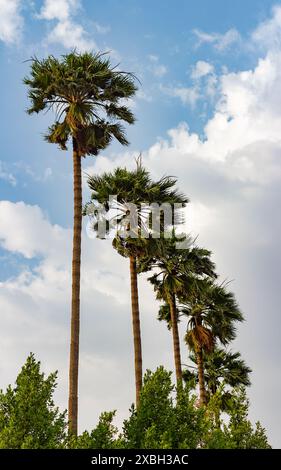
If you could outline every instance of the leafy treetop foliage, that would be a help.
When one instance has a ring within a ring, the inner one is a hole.
[[[235,322],[239,322],[243,321],[243,316],[236,301],[234,294],[226,289],[227,286],[219,285],[211,279],[203,279],[194,284],[187,298],[182,302],[181,309],[182,314],[188,318],[186,341],[190,348],[194,350],[197,344],[201,344],[206,353],[210,353],[213,349],[217,339],[222,345],[226,345],[236,337],[236,331]]]
[[[61,149],[66,150],[69,138],[74,137],[78,144],[78,150],[81,156],[90,155],[96,155],[101,150],[106,148],[114,137],[123,145],[128,145],[122,121],[132,125],[135,120],[133,113],[123,102],[133,97],[137,89],[134,75],[119,70],[111,65],[109,58],[105,54],[99,53],[95,54],[87,52],[81,54],[74,51],[64,56],[60,60],[52,56],[42,60],[35,57],[31,59],[31,69],[30,76],[25,78],[24,82],[29,88],[29,97],[31,104],[28,110],[29,114],[52,110],[56,111],[56,119],[46,135],[46,140],[51,143],[57,143]]]
[[[217,277],[215,271],[215,265],[211,259],[211,252],[203,248],[197,247],[192,240],[184,235],[177,235],[174,229],[170,232],[170,237],[162,237],[159,239],[152,240],[147,252],[140,262],[139,270],[144,271],[155,268],[154,274],[148,279],[154,287],[157,299],[168,303],[172,295],[181,300],[188,298],[195,288],[198,282],[208,278],[213,279]],[[160,321],[165,319],[170,324],[170,316],[169,309],[164,306],[160,308],[159,317]]]
[[[220,405],[222,390],[217,392],[205,409],[196,406],[196,396],[191,395],[188,386],[177,391],[177,399],[175,399],[175,389],[171,381],[171,373],[167,372],[163,367],[159,367],[155,373],[147,371],[144,382],[138,412],[132,406],[130,419],[124,421],[123,434],[123,446],[127,448],[153,448],[157,449],[198,448],[231,448],[235,449],[252,448],[270,448],[264,429],[258,422],[254,427],[250,422],[248,418],[249,403],[243,388],[237,388],[232,395],[228,412],[230,417],[228,424],[224,423],[221,427],[217,425],[216,415],[221,413]]]
[[[248,411],[249,403],[246,397],[245,389],[238,387],[233,391],[227,412],[230,418],[229,423],[217,424],[216,415],[221,413],[222,387],[214,394],[205,409],[196,407],[196,396],[191,393],[188,386],[176,390],[171,378],[171,373],[159,366],[155,372],[146,371],[138,411],[132,405],[129,418],[124,421],[122,434],[113,423],[115,411],[102,413],[96,427],[91,431],[86,431],[77,437],[67,435],[65,413],[60,413],[53,401],[53,395],[56,385],[56,372],[46,377],[40,370],[40,363],[31,353],[17,378],[15,387],[8,386],[6,393],[0,392],[0,448],[25,449],[59,448],[86,449],[112,449],[123,448],[144,449],[153,448],[157,449],[202,448],[254,448],[270,448],[265,432],[259,422],[254,427],[248,419]]]
[[[17,378],[15,387],[8,386],[6,392],[0,391],[0,448],[20,449],[29,448],[57,448],[62,446],[66,436],[66,413],[60,413],[53,401],[53,394],[55,390],[56,384],[57,373],[53,373],[46,377],[40,370],[40,362],[37,362],[33,354],[30,354]]]
[[[188,198],[175,188],[176,179],[172,177],[166,176],[158,180],[153,181],[148,170],[144,168],[138,159],[136,169],[131,171],[126,168],[118,168],[111,172],[100,175],[96,175],[88,177],[88,185],[92,192],[91,197],[91,202],[86,205],[84,212],[86,214],[90,208],[93,221],[93,229],[97,230],[102,219],[106,225],[105,233],[109,231],[112,226],[112,221],[119,230],[118,234],[114,240],[113,245],[122,256],[129,256],[133,253],[137,256],[145,251],[145,246],[148,247],[152,237],[154,234],[151,229],[150,210],[149,206],[155,203],[160,206],[167,203],[170,204],[173,213],[173,204],[180,204],[184,207],[188,202]],[[106,218],[106,214],[113,210],[117,211],[111,218],[111,223]],[[130,211],[132,203],[136,206],[137,212],[135,216]],[[108,203],[111,196],[115,196],[117,200],[113,200],[110,207]],[[130,223],[134,219],[134,233],[132,230]],[[141,238],[141,230],[145,233],[145,237]]]

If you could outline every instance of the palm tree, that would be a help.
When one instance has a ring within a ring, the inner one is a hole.
[[[102,205],[108,213],[113,209],[118,211],[114,217],[118,230],[113,242],[114,248],[123,256],[129,258],[130,264],[131,294],[131,304],[134,347],[135,368],[136,404],[138,408],[142,381],[142,358],[141,335],[139,305],[138,284],[137,276],[140,260],[144,253],[148,251],[148,246],[152,241],[151,237],[156,235],[150,228],[149,210],[148,205],[155,203],[161,204],[165,203],[185,205],[188,201],[186,197],[175,189],[176,178],[164,177],[156,182],[152,181],[148,171],[138,162],[136,170],[130,171],[125,168],[118,168],[112,173],[106,173],[100,176],[96,176],[88,178],[88,184],[92,192],[93,206],[90,202],[90,213],[94,213],[94,229],[98,231],[98,221],[95,209]],[[132,202],[137,209],[137,221],[133,231],[128,220],[128,214]],[[110,195],[116,195],[117,197],[112,206],[107,206]],[[146,238],[141,238],[141,229],[146,231]],[[165,226],[161,222],[160,229]]]
[[[214,351],[209,355],[204,358],[205,378],[208,398],[214,395],[220,387],[222,391],[220,395],[220,411],[228,413],[231,409],[231,400],[233,395],[230,389],[235,389],[248,386],[251,384],[249,376],[252,371],[241,357],[239,352],[234,353],[221,348],[215,347]],[[218,408],[215,412],[215,418],[216,426],[220,429],[220,413]],[[225,391],[225,385],[227,388]]]
[[[205,374],[205,379],[207,388],[209,395],[215,394],[219,386],[223,383],[232,388],[239,386],[250,386],[251,382],[249,376],[252,371],[241,357],[241,353],[237,352],[227,351],[226,349],[215,347],[212,353],[204,358]]]
[[[196,283],[187,298],[183,303],[181,309],[182,314],[188,317],[187,330],[185,340],[189,347],[195,354],[198,372],[199,392],[199,403],[201,406],[207,404],[207,397],[205,384],[204,367],[204,357],[209,355],[214,351],[215,345],[218,341],[224,346],[234,339],[236,330],[234,323],[236,321],[242,321],[243,317],[237,304],[233,293],[227,291],[225,286],[215,284],[211,279],[205,279]]]
[[[52,56],[42,60],[32,58],[30,77],[25,77],[24,82],[29,88],[28,95],[32,105],[28,110],[29,114],[52,110],[56,111],[56,118],[45,137],[47,142],[58,144],[62,150],[67,150],[67,144],[71,139],[73,151],[74,201],[73,247],[72,260],[72,291],[71,324],[70,360],[69,373],[69,402],[68,407],[70,432],[77,434],[78,408],[78,377],[79,355],[80,303],[81,232],[82,212],[81,159],[88,155],[96,156],[100,150],[105,149],[114,137],[123,145],[129,145],[121,121],[133,124],[135,119],[133,113],[121,102],[125,99],[131,98],[136,92],[133,75],[116,70],[111,65],[109,59],[102,54],[82,53],[73,52],[63,56],[60,60]]]
[[[153,285],[158,300],[164,300],[165,304],[160,311],[159,319],[166,319],[172,331],[175,368],[177,383],[182,384],[182,373],[180,344],[178,326],[179,318],[177,306],[177,298],[187,297],[193,283],[205,276],[215,277],[214,264],[210,259],[211,253],[207,250],[195,246],[191,246],[191,239],[184,236],[177,236],[174,230],[172,230],[171,238],[163,238],[156,240],[151,248],[151,252],[150,269],[154,268],[158,271],[148,279]],[[178,249],[177,244],[185,242],[190,247]]]
[[[214,415],[216,427],[220,429],[220,412],[224,412],[228,413],[231,409],[231,406],[233,394],[232,389],[236,389],[247,386],[251,384],[249,376],[252,371],[241,357],[239,352],[228,351],[224,348],[220,348],[216,346],[210,354],[203,353],[204,377],[206,388],[207,403],[213,397],[220,388],[219,401],[219,407],[215,407]],[[183,374],[183,378],[190,388],[195,388],[198,381],[198,371],[196,355],[191,352],[189,357],[196,366],[188,365]]]
[[[252,371],[241,357],[239,352],[233,352],[216,346],[210,354],[203,354],[204,370],[204,376],[208,399],[216,393],[219,387],[223,384],[232,388],[243,386],[250,386],[251,384],[249,376]],[[191,352],[189,358],[196,366],[189,365],[183,373],[183,377],[185,381],[195,385],[198,381],[197,361],[195,355]]]

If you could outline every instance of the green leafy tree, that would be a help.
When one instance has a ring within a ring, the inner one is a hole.
[[[71,438],[70,442],[69,447],[73,449],[112,449],[120,447],[121,443],[118,438],[118,428],[113,425],[113,419],[115,415],[115,411],[111,412],[103,412],[100,417],[99,421],[95,429],[90,432],[86,431],[81,435],[77,437],[75,436]]]
[[[218,429],[215,417],[218,409],[221,414],[221,396],[224,392],[223,388],[219,389],[204,408],[196,406],[196,397],[191,392],[189,387],[180,387],[177,391],[177,400],[174,399],[175,388],[171,380],[171,373],[159,366],[155,372],[147,371],[144,377],[144,383],[140,397],[140,403],[137,411],[132,406],[130,418],[125,420],[123,427],[122,447],[137,449],[242,449],[270,449],[265,430],[258,421],[254,426],[248,418],[249,403],[244,387],[237,387],[231,397],[229,412],[230,419]]]
[[[166,371],[163,367],[159,367],[154,373],[147,371],[144,377],[144,382],[140,397],[140,403],[137,411],[132,406],[130,418],[124,422],[123,432],[125,448],[138,448],[142,449],[149,448],[196,448],[205,433],[205,422],[204,413],[194,406],[195,397],[190,397],[189,390],[180,388],[177,400],[175,404],[173,397],[175,388],[171,380],[171,372]]]
[[[149,206],[154,203],[159,205],[167,203],[171,205],[176,203],[185,205],[188,199],[175,188],[176,178],[164,177],[157,181],[153,181],[149,173],[138,160],[136,170],[130,171],[125,168],[118,168],[111,173],[105,173],[99,176],[88,177],[88,185],[92,192],[91,203],[87,205],[85,212],[93,215],[93,230],[100,230],[100,222],[105,223],[104,233],[112,227],[105,216],[113,210],[117,211],[111,219],[111,224],[114,223],[118,230],[113,241],[114,248],[123,256],[128,258],[130,263],[131,297],[131,304],[134,346],[136,395],[136,403],[138,407],[142,381],[142,358],[141,335],[138,286],[138,263],[152,241],[152,237],[156,233],[152,233]],[[113,194],[118,198],[108,206],[108,201]],[[166,227],[159,220],[159,231]],[[100,205],[106,213],[100,216]],[[136,214],[132,214],[132,203],[136,209]],[[145,231],[146,237],[142,238],[143,230]],[[131,219],[127,218],[130,213]],[[161,214],[157,216],[161,219]]]
[[[245,387],[241,386],[234,389],[229,400],[228,409],[228,413],[230,417],[228,424],[223,423],[222,427],[218,427],[216,422],[216,415],[221,412],[221,405],[224,393],[224,388],[220,387],[212,397],[207,407],[208,413],[210,418],[209,427],[204,439],[204,448],[246,449],[267,449],[271,448],[267,438],[266,432],[259,421],[253,426],[248,417],[249,401],[246,395]],[[212,414],[215,417],[214,423],[211,418]]]
[[[72,286],[71,331],[69,381],[69,403],[68,407],[70,432],[77,434],[78,408],[78,378],[79,356],[80,304],[81,237],[82,211],[81,159],[89,155],[95,156],[109,145],[113,137],[123,145],[128,145],[122,121],[129,124],[134,124],[134,114],[123,103],[124,99],[132,98],[136,91],[134,77],[130,74],[122,72],[111,66],[110,61],[104,54],[81,53],[72,52],[59,59],[51,56],[43,60],[32,58],[30,76],[25,78],[24,82],[29,88],[28,94],[31,104],[28,114],[51,110],[56,110],[56,119],[54,123],[49,129],[45,137],[47,142],[56,144],[63,150],[67,150],[67,143],[72,140],[73,158],[74,196],[73,250],[72,259]]]
[[[14,388],[10,384],[5,392],[0,391],[0,448],[19,449],[28,449],[59,448],[64,446],[67,425],[65,417],[67,412],[60,413],[53,400],[53,394],[55,390],[56,384],[57,373],[53,373],[46,377],[40,370],[40,362],[37,362],[33,354],[30,354],[20,372],[18,376]]]

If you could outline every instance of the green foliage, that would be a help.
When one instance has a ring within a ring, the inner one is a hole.
[[[197,247],[190,238],[184,235],[176,235],[174,230],[172,230],[169,238],[163,237],[151,241],[151,246],[141,263],[140,270],[144,270],[156,268],[158,272],[155,272],[148,280],[152,283],[158,299],[168,303],[171,296],[177,296],[180,301],[187,298],[200,280],[210,276],[212,278],[216,277],[214,263],[210,260],[211,252],[205,249]],[[160,311],[159,319],[164,319]],[[169,322],[169,317],[164,318]],[[181,249],[177,248],[179,243]]]
[[[125,168],[117,168],[112,172],[92,176],[88,178],[88,185],[92,192],[91,197],[91,202],[86,205],[84,213],[90,215],[93,222],[92,229],[97,230],[101,221],[105,224],[105,233],[109,232],[113,226],[118,229],[118,234],[115,238],[113,244],[114,248],[123,256],[127,257],[133,254],[137,256],[148,248],[152,234],[151,221],[149,215],[151,211],[148,206],[155,204],[164,204],[169,203],[173,209],[173,204],[181,204],[184,206],[188,201],[185,195],[181,194],[175,187],[177,179],[166,176],[156,181],[152,181],[149,171],[143,167],[139,158],[136,170],[129,171]],[[111,201],[111,206],[107,203],[112,195],[115,195],[116,199]],[[134,215],[131,204],[133,203],[138,212]],[[134,228],[131,223],[134,218]],[[159,211],[155,210],[157,217]],[[111,223],[107,220],[109,215]],[[111,214],[114,209],[114,215]]]
[[[31,104],[27,112],[31,114],[43,111],[54,110],[57,118],[45,137],[48,142],[57,144],[62,150],[66,150],[68,141],[72,137],[76,139],[80,156],[97,155],[99,151],[105,149],[114,137],[123,145],[128,145],[122,121],[129,124],[133,124],[135,120],[133,113],[124,105],[123,101],[134,96],[136,91],[135,78],[132,74],[116,70],[112,67],[109,59],[106,55],[101,53],[93,54],[88,52],[80,54],[74,51],[58,59],[52,56],[42,60],[31,58],[30,76],[25,78],[24,82],[29,88],[28,96]]]
[[[187,343],[193,351],[199,343],[208,354],[212,352],[211,342],[213,339],[213,346],[216,339],[223,345],[227,344],[235,338],[236,334],[236,328],[234,323],[243,321],[243,316],[237,304],[234,294],[228,291],[225,286],[216,284],[213,280],[208,278],[199,280],[193,284],[186,299],[182,298],[182,312],[188,319],[188,323],[186,339]]]
[[[195,396],[191,394],[188,387],[180,388],[174,396],[175,389],[171,381],[171,373],[167,372],[163,367],[159,367],[154,374],[150,371],[146,372],[138,413],[132,406],[130,418],[124,422],[123,435],[123,443],[126,448],[153,448],[157,449],[198,448],[212,448],[221,449],[225,448],[238,449],[246,448],[251,449],[270,448],[264,428],[258,423],[254,427],[248,419],[249,402],[246,397],[245,389],[238,387],[230,398],[230,416],[228,424],[223,423],[222,427],[217,417],[221,414],[221,402],[224,391],[222,387],[213,397],[206,408],[198,407]]]
[[[232,388],[242,385],[247,386],[251,385],[250,379],[251,369],[246,365],[245,361],[241,358],[241,354],[238,352],[227,351],[226,349],[215,347],[211,354],[204,354],[204,376],[207,390],[210,395],[214,394],[222,383],[223,384]],[[189,357],[195,365],[196,359],[195,355],[191,353]],[[186,373],[186,380],[190,379],[188,373]]]
[[[15,387],[8,386],[6,393],[0,392],[0,448],[21,449],[65,448],[78,449],[116,449],[121,448],[144,449],[178,449],[213,448],[250,449],[269,448],[265,430],[258,421],[254,427],[248,419],[249,404],[244,387],[235,388],[229,398],[228,412],[229,416],[227,423],[220,420],[222,399],[225,392],[222,385],[213,396],[206,407],[198,407],[196,398],[187,386],[176,389],[172,382],[171,373],[159,366],[155,372],[146,371],[138,412],[132,405],[129,418],[123,423],[123,433],[119,434],[118,428],[113,424],[115,411],[101,413],[97,426],[91,432],[85,431],[78,437],[66,435],[66,424],[65,413],[60,413],[52,399],[56,384],[56,372],[46,377],[40,370],[40,364],[31,353],[17,378]]]
[[[86,431],[81,435],[77,437],[74,437],[70,440],[69,447],[73,449],[111,449],[119,447],[119,441],[117,436],[118,430],[112,423],[113,419],[115,415],[115,411],[111,412],[103,412],[100,417],[97,425],[95,429],[90,432]]]
[[[53,401],[53,394],[55,390],[56,384],[57,373],[53,373],[46,377],[40,370],[40,362],[37,362],[33,354],[30,354],[27,359],[18,376],[16,382],[15,387],[8,386],[6,392],[0,391],[0,448],[21,449],[33,448],[37,449],[42,448],[57,448],[62,446],[66,437],[65,432],[66,426],[65,413],[60,413]]]
[[[224,393],[223,387],[212,397],[207,408],[210,418],[210,428],[205,438],[205,448],[212,448],[247,449],[267,449],[272,448],[268,442],[265,430],[258,421],[255,426],[251,423],[248,417],[249,404],[244,387],[237,387],[232,393],[228,401],[228,408],[229,420],[228,424],[218,425],[217,415],[221,412],[221,405]]]
[[[132,408],[130,418],[124,422],[124,440],[126,448],[196,448],[201,440],[205,428],[203,412],[194,406],[195,397],[191,397],[187,388],[178,390],[177,395],[177,400],[173,397],[175,390],[171,380],[171,373],[166,371],[163,367],[159,367],[154,374],[148,370],[145,375],[138,411]]]

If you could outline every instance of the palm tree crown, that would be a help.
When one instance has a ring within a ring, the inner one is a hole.
[[[111,66],[110,61],[104,54],[100,53],[95,54],[89,53],[80,54],[75,51],[62,57],[61,61],[51,55],[46,59],[40,60],[33,57],[31,67],[31,76],[25,78],[24,82],[29,88],[29,97],[31,104],[28,113],[37,113],[41,111],[52,110],[56,111],[56,120],[46,135],[46,141],[60,145],[61,149],[66,150],[69,137],[75,137],[78,143],[80,155],[96,155],[100,150],[105,149],[114,137],[123,145],[128,144],[121,121],[131,124],[135,121],[133,113],[122,103],[124,99],[132,98],[136,91],[134,76],[117,70]]]

